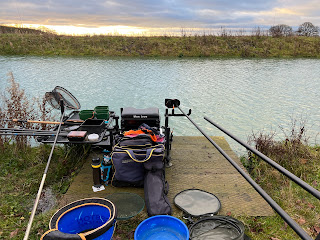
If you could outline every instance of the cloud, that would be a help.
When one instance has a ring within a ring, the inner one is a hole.
[[[221,0],[212,0],[214,1],[206,0],[201,0],[195,1],[191,0],[187,0],[188,5],[191,6],[196,9],[200,8],[205,9],[209,9],[226,12],[230,12],[246,10],[251,11],[260,11],[269,9],[275,6],[277,1],[275,0],[246,0],[242,1],[236,0],[227,0],[229,1]]]
[[[147,28],[183,27],[204,28],[210,27],[231,26],[246,27],[263,25],[268,26],[275,24],[299,25],[308,19],[316,25],[320,26],[320,6],[317,0],[307,0],[303,2],[299,0],[227,0],[153,0],[52,0],[1,0],[0,9],[0,24],[21,23],[32,23],[52,25],[69,25],[95,27],[115,25],[132,26]]]

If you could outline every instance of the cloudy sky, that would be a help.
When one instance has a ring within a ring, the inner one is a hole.
[[[267,28],[273,25],[280,24],[286,24],[294,28],[305,22],[312,22],[315,26],[320,26],[320,5],[319,0],[207,0],[0,0],[0,24],[35,24],[44,25],[48,27],[53,26],[62,28],[67,32],[70,26],[85,30],[89,32],[95,29],[102,29],[106,31],[117,28],[120,33],[121,29],[135,31],[168,31],[175,29],[214,29],[222,27],[228,29],[251,29],[256,27]]]

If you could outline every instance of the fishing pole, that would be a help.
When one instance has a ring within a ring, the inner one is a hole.
[[[40,185],[37,195],[26,230],[25,235],[23,240],[27,240],[29,236],[32,224],[38,204],[40,197],[44,184],[51,160],[56,143],[60,132],[61,126],[63,124],[75,125],[75,124],[83,122],[82,120],[78,119],[73,119],[67,120],[63,123],[64,117],[64,112],[65,108],[67,109],[80,110],[80,104],[78,100],[68,91],[62,87],[56,86],[53,91],[45,93],[45,99],[53,108],[61,110],[61,117],[60,122],[54,122],[54,124],[58,124],[58,127],[53,144],[47,163]],[[32,120],[25,120],[28,122],[35,122]],[[45,121],[41,121],[44,123],[49,123]],[[38,120],[36,123],[40,123]]]
[[[57,131],[44,130],[28,129],[12,129],[14,128],[8,129],[1,129],[0,127],[0,135],[5,135],[24,136],[55,136],[57,132]],[[59,134],[59,136],[67,136],[69,132],[65,131],[60,131]]]
[[[317,198],[320,199],[320,192],[292,173],[260,152],[239,139],[235,136],[205,116],[204,119],[219,129],[233,139],[243,146],[248,150],[252,152],[280,172],[293,181],[305,190],[307,191]]]
[[[54,136],[57,134],[51,133],[31,133],[33,132],[29,133],[1,133],[0,131],[0,136],[8,135],[21,136],[46,136],[51,137],[49,136]],[[59,133],[59,136],[64,137],[65,137],[69,134],[67,133],[61,133],[63,132]]]
[[[35,123],[50,124],[60,124],[60,122],[48,121],[32,120],[28,120],[12,119],[4,119],[1,121],[10,121],[22,123]]]
[[[55,124],[57,125],[61,123],[64,124],[66,124],[66,122],[73,123],[80,123],[84,122],[83,120],[71,119],[70,119],[65,122],[64,123],[62,118],[60,122],[52,121],[48,121],[32,120],[28,120],[12,119],[3,119],[0,121],[10,121],[22,123],[30,123],[47,124]]]
[[[21,133],[30,132],[45,133],[56,133],[56,131],[50,130],[45,130],[29,129],[17,129],[9,128],[5,129],[7,128],[1,129],[0,127],[0,132],[4,133],[8,132],[8,133],[12,132],[13,133]]]
[[[35,129],[19,128],[0,128],[0,132],[33,132],[50,133],[55,133],[58,131],[54,130],[49,130]],[[66,132],[73,131],[79,128],[81,126],[77,125],[75,125],[64,129]]]
[[[47,133],[47,132],[51,133],[55,133],[58,131],[53,130],[49,130],[33,129],[24,129],[8,128],[0,128],[0,132],[32,132]]]
[[[46,177],[49,167],[53,153],[59,134],[64,116],[64,103],[62,99],[60,101],[61,114],[61,118],[53,144],[47,163],[38,191],[33,208],[31,214],[23,240],[27,240],[29,236],[32,224],[35,214],[40,198],[41,194],[45,181]]]
[[[298,223],[293,220],[272,198],[246,173],[235,161],[226,154],[224,150],[217,145],[196,123],[185,113],[184,112],[179,106],[176,106],[186,118],[187,117],[188,119],[207,139],[229,162],[246,180],[268,203],[284,220],[299,236],[301,239],[306,240],[312,240],[312,238],[300,227]]]

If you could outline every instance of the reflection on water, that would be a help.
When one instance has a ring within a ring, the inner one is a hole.
[[[319,130],[320,60],[312,59],[281,60],[275,59],[262,60],[234,59],[150,59],[124,58],[96,58],[34,57],[6,57],[0,56],[0,90],[4,89],[8,72],[12,71],[16,79],[30,96],[42,96],[46,91],[50,91],[57,85],[63,86],[76,96],[82,105],[82,109],[92,109],[98,105],[107,105],[118,113],[120,108],[130,106],[138,108],[158,107],[164,116],[164,98],[180,98],[182,108],[186,110],[190,107],[193,111],[191,117],[210,135],[224,135],[203,119],[205,115],[245,141],[250,133],[264,130],[268,132],[272,129],[278,130],[279,125],[289,128],[293,118],[300,119],[308,119],[307,129],[313,143]],[[175,135],[201,135],[185,118],[171,118],[170,123]],[[229,142],[236,151],[243,152],[242,148],[227,137]]]

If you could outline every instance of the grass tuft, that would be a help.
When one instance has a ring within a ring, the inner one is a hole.
[[[316,237],[320,230],[320,213],[319,215],[320,203],[317,199],[263,161],[255,155],[249,153],[248,157],[243,157],[242,161],[244,165],[248,170],[251,176],[280,206],[312,237]],[[269,134],[261,133],[253,134],[250,139],[251,144],[255,145],[255,148],[318,190],[319,189],[320,177],[320,146],[309,146],[305,136],[306,129],[303,122],[297,125],[297,121],[293,121],[290,132],[285,133],[285,140],[275,140],[277,137],[274,132]],[[260,217],[252,218],[248,217],[243,219],[248,227],[250,236],[254,239],[277,239],[300,239],[292,229],[284,222],[280,216],[277,215],[273,217]]]

